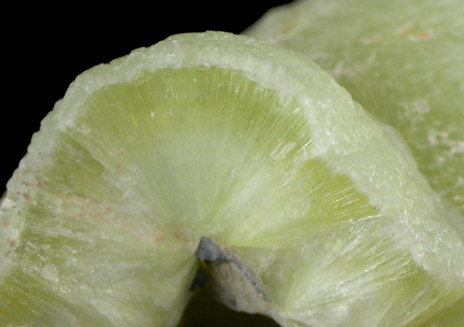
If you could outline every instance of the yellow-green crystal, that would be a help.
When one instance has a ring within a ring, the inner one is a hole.
[[[418,325],[454,302],[464,293],[464,244],[447,222],[450,215],[416,169],[403,144],[398,143],[325,73],[305,57],[248,38],[221,33],[181,35],[81,75],[46,119],[8,185],[8,192],[1,205],[0,320],[10,325],[66,326],[176,326],[191,294],[189,290],[198,265],[196,255],[199,240],[205,235],[238,257],[262,281],[267,297],[263,305],[250,310],[268,315],[285,326],[345,326],[352,323],[358,326]]]
[[[369,1],[353,0],[301,0],[287,6],[273,9],[245,33],[305,54],[326,70],[368,111],[382,121],[396,128],[409,146],[421,172],[426,176],[430,184],[450,203],[451,223],[464,237],[464,6],[464,2],[460,0],[437,1],[429,0],[422,1],[382,0]],[[430,322],[425,326],[461,326],[464,322],[463,297],[459,302]]]

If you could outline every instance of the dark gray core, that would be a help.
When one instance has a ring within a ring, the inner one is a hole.
[[[207,237],[203,236],[200,241],[199,246],[197,252],[197,258],[201,261],[208,263],[226,263],[230,262],[230,259],[225,251],[219,247],[216,243]]]
[[[231,271],[238,271],[238,273],[251,284],[257,294],[264,300],[268,300],[266,293],[265,288],[260,279],[251,269],[246,266],[244,262],[235,255],[227,250],[222,248],[210,238],[203,236],[200,241],[196,255],[198,259],[209,266],[211,271],[224,271],[225,268],[229,273],[236,274]],[[201,273],[199,268],[199,272],[194,280],[191,288],[198,288],[199,280],[201,281],[205,279],[202,276],[198,277]],[[216,273],[214,278],[220,278],[221,274]],[[227,268],[227,266],[235,266],[235,269],[229,270],[233,267]],[[233,279],[238,279],[238,275]],[[203,285],[207,284],[205,281]]]

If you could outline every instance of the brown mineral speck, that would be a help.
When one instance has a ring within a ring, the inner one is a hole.
[[[400,37],[401,36],[407,38],[410,40],[417,41],[425,41],[430,39],[431,37],[431,33],[426,31],[426,32],[415,33],[407,29],[404,29],[399,32]]]
[[[17,244],[16,240],[11,239],[7,239],[7,243],[10,248],[14,248],[18,245]]]
[[[411,34],[411,33],[408,29],[404,29],[402,30],[398,33],[402,36],[407,36]]]
[[[417,37],[419,40],[423,40],[423,41],[427,40],[431,38],[431,34],[428,32],[425,32],[418,34]]]

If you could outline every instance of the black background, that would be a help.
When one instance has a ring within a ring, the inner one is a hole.
[[[202,32],[208,30],[219,30],[238,34],[257,20],[270,8],[291,2],[282,0],[252,1],[233,0],[229,1],[185,1],[159,2],[153,0],[144,4],[128,1],[97,8],[93,5],[86,5],[80,2],[73,2],[72,6],[64,7],[56,5],[52,8],[44,8],[42,4],[35,7],[22,3],[3,11],[2,33],[3,71],[3,103],[1,111],[1,155],[0,196],[5,189],[5,185],[25,153],[33,133],[39,130],[41,120],[52,109],[55,102],[62,98],[67,88],[77,75],[93,66],[127,54],[133,49],[154,44],[173,34],[188,32]]]

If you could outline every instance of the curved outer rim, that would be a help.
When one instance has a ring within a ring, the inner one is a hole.
[[[40,156],[35,150],[39,147],[42,153],[53,150],[53,137],[45,136],[43,130],[63,130],[72,126],[74,117],[89,95],[107,85],[129,82],[141,72],[152,72],[160,69],[202,66],[212,66],[240,71],[251,80],[277,92],[283,104],[292,99],[296,99],[314,136],[312,155],[324,159],[328,165],[338,173],[348,175],[362,192],[368,194],[372,205],[378,208],[384,217],[390,220],[391,227],[388,232],[397,239],[399,245],[411,253],[416,263],[432,273],[441,275],[455,287],[464,287],[464,255],[456,258],[455,251],[464,250],[463,240],[445,222],[437,195],[432,191],[423,176],[414,168],[409,154],[401,152],[381,126],[377,123],[352,100],[350,95],[314,63],[301,54],[275,47],[248,37],[219,32],[206,32],[175,35],[151,47],[137,49],[127,56],[115,60],[108,64],[99,65],[81,74],[70,86],[63,99],[57,102],[54,109],[42,122],[41,132],[35,134],[26,154],[8,184],[7,202],[12,193],[21,187],[17,181],[18,174],[29,169],[41,169],[31,158]],[[383,153],[388,153],[394,156],[372,156],[372,148],[381,148]],[[378,174],[378,167],[388,167],[397,167],[390,173]],[[423,240],[431,237],[434,241],[427,245]],[[20,229],[11,231],[19,237]],[[447,251],[451,243],[454,251]],[[400,188],[401,183],[410,186]],[[441,255],[436,256],[437,248]],[[397,192],[385,192],[393,189]],[[379,191],[379,184],[384,189]]]

